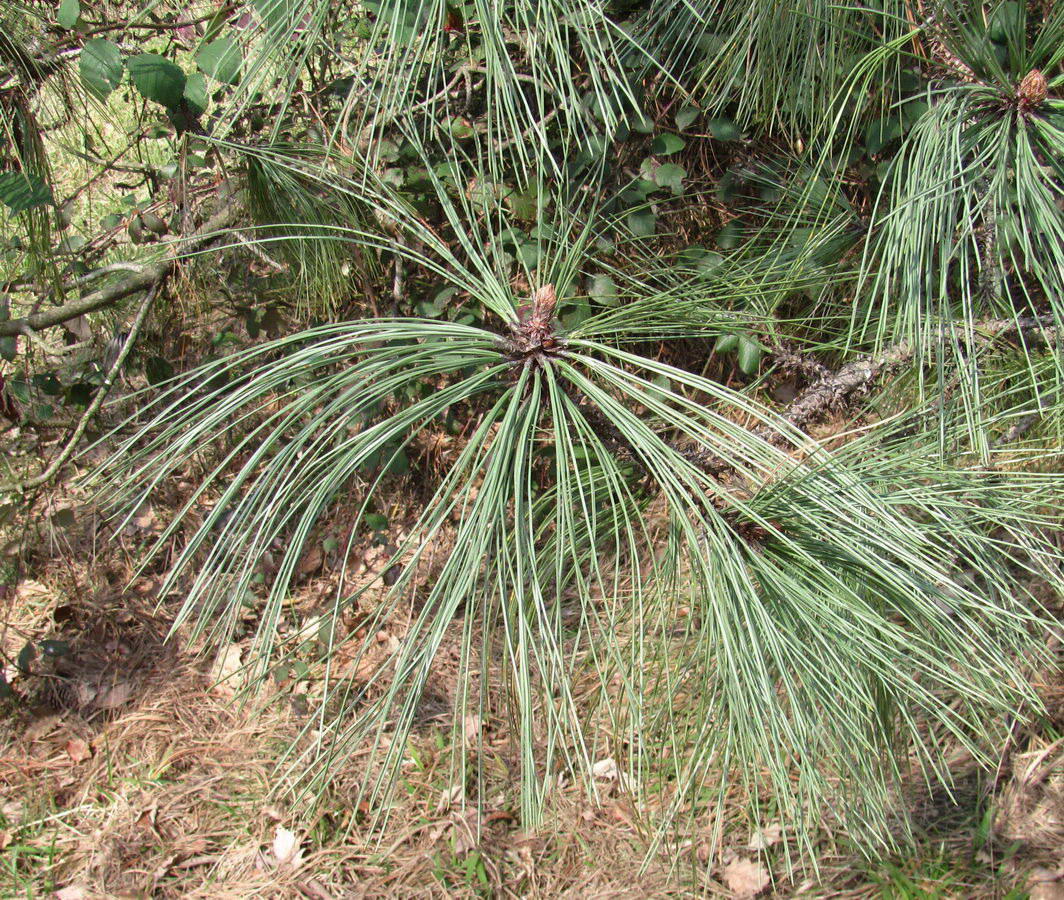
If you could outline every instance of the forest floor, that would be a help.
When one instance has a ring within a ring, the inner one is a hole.
[[[499,751],[480,818],[454,789],[443,749],[453,684],[442,666],[424,725],[415,735],[384,835],[372,832],[352,799],[366,770],[358,753],[337,768],[325,801],[311,814],[276,793],[277,761],[307,719],[315,675],[268,681],[267,689],[244,701],[220,677],[238,669],[247,645],[240,636],[214,660],[186,652],[181,635],[166,639],[178,601],[158,603],[159,571],[134,572],[138,556],[166,519],[166,510],[142,508],[119,535],[112,535],[74,488],[62,487],[35,500],[33,517],[7,523],[34,533],[15,576],[0,591],[0,639],[8,680],[20,696],[4,700],[0,717],[0,896],[78,898],[205,897],[564,897],[596,898],[722,896],[1064,899],[1064,684],[1054,681],[1038,685],[1051,715],[1037,726],[1015,730],[997,772],[980,772],[958,756],[954,798],[930,797],[918,810],[916,849],[879,858],[865,859],[825,824],[816,870],[788,874],[785,848],[771,820],[759,831],[731,817],[723,840],[709,852],[714,810],[692,823],[686,838],[647,857],[648,838],[638,812],[606,766],[595,801],[576,785],[556,790],[540,830],[522,831],[509,787],[507,722],[475,723]],[[329,552],[307,561],[299,593],[292,599],[292,620],[311,622],[336,573]],[[364,574],[383,554],[368,546],[357,564]],[[379,632],[383,643],[402,633],[400,623]]]

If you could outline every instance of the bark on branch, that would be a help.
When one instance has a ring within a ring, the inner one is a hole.
[[[900,342],[876,354],[854,360],[833,371],[828,371],[810,384],[780,413],[781,418],[802,431],[831,411],[839,409],[855,395],[867,391],[877,380],[912,360],[916,349],[907,342]],[[973,336],[943,328],[941,335],[955,337],[962,343],[970,344],[1013,337],[1020,338],[1028,345],[1051,345],[1059,338],[1056,320],[1051,316],[1032,316],[1013,319],[985,320],[975,324]],[[705,450],[685,452],[685,457],[716,477],[735,468],[728,461]],[[754,434],[773,444],[782,441],[782,433],[767,425],[755,430]]]
[[[856,393],[869,387],[882,375],[887,374],[910,360],[915,354],[915,348],[907,342],[900,342],[875,355],[861,358],[846,364],[834,372],[828,373],[811,384],[789,404],[782,414],[784,419],[799,428],[803,428]],[[963,343],[976,343],[980,340],[991,340],[1019,336],[1028,344],[1044,345],[1054,343],[1057,337],[1057,330],[1053,316],[985,320],[976,324],[973,337],[958,333],[954,335]]]
[[[109,306],[133,294],[150,289],[172,273],[184,255],[201,249],[235,222],[239,213],[239,204],[232,203],[217,212],[198,229],[180,243],[181,250],[157,262],[145,265],[141,271],[123,280],[109,284],[61,306],[45,309],[25,317],[0,322],[0,337],[19,335],[42,330]]]

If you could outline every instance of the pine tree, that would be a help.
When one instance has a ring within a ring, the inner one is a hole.
[[[1060,339],[1064,270],[1064,12],[1035,3],[793,2],[652,2],[377,0],[347,12],[324,0],[254,0],[245,31],[208,31],[195,58],[226,89],[213,112],[181,109],[130,68],[137,89],[167,109],[180,134],[224,160],[259,251],[288,261],[307,305],[306,326],[219,357],[134,400],[94,481],[112,509],[132,509],[198,460],[205,475],[150,552],[174,554],[164,592],[184,597],[175,625],[209,648],[227,644],[253,602],[255,671],[261,676],[308,653],[278,639],[286,601],[321,523],[340,511],[355,518],[340,564],[380,522],[403,470],[415,466],[423,493],[374,584],[340,582],[324,613],[316,655],[327,684],[317,712],[284,761],[284,785],[302,797],[323,796],[331,771],[358,747],[372,750],[362,799],[384,811],[443,642],[457,634],[462,647],[451,743],[457,782],[477,784],[479,758],[463,724],[499,689],[508,697],[523,819],[534,826],[559,778],[594,780],[594,761],[611,757],[664,836],[687,815],[740,786],[752,803],[771,795],[788,831],[809,842],[827,812],[867,848],[905,838],[905,784],[950,782],[944,747],[961,746],[987,765],[1008,723],[1039,710],[1028,673],[1046,662],[1044,588],[1061,589]],[[442,429],[452,446],[442,471],[430,472],[417,447]],[[390,299],[341,310],[354,285],[379,285]],[[402,640],[382,655],[379,628],[412,609]],[[383,595],[357,633],[341,624],[373,589]],[[14,210],[25,183],[8,178],[0,196]],[[240,66],[223,70],[220,41],[238,46]]]

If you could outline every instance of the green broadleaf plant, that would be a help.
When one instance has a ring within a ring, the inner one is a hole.
[[[181,68],[171,61],[157,54],[145,53],[129,58],[126,64],[131,80],[141,95],[170,109],[177,108],[183,98],[186,84],[186,77]]]

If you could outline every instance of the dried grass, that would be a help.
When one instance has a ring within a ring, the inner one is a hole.
[[[468,896],[605,898],[740,895],[743,889],[760,890],[765,874],[774,880],[759,895],[863,897],[881,896],[880,881],[825,830],[819,881],[789,882],[779,839],[750,836],[753,828],[735,809],[709,810],[686,822],[674,840],[642,868],[647,845],[645,825],[610,773],[602,771],[600,798],[592,803],[575,783],[554,793],[543,827],[535,835],[522,831],[513,810],[514,757],[504,715],[468,725],[484,733],[480,784],[455,790],[449,766],[434,741],[449,725],[459,668],[452,648],[445,648],[435,667],[423,724],[415,734],[417,761],[403,767],[401,790],[384,830],[373,831],[351,799],[366,776],[365,757],[355,754],[336,773],[326,802],[316,814],[284,806],[272,792],[279,753],[306,720],[299,692],[281,683],[242,705],[211,680],[211,661],[189,655],[179,640],[165,641],[171,608],[156,609],[157,573],[149,572],[126,589],[138,545],[156,526],[152,515],[112,542],[100,541],[98,523],[80,512],[78,524],[37,542],[21,583],[4,605],[0,647],[11,660],[26,640],[68,640],[71,653],[37,667],[41,674],[21,684],[27,701],[0,717],[0,859],[0,896],[37,896],[59,888],[62,900],[102,897],[461,897]],[[1023,842],[1008,864],[1008,878],[1023,884],[1032,868],[1040,892],[1057,886],[1062,838],[1062,738],[1023,734],[999,787],[993,848]],[[309,562],[291,608],[306,622],[334,592],[339,573],[327,554]],[[387,555],[367,544],[346,574],[350,586],[378,575]],[[964,873],[973,896],[992,896],[1002,885],[996,860]],[[971,860],[971,814],[948,834],[951,851]],[[710,858],[710,837],[718,816],[727,824],[725,841]],[[402,637],[405,621],[386,623],[385,637]],[[1046,679],[1046,700],[1063,695],[1058,681]],[[474,811],[477,788],[484,800],[480,816]],[[357,636],[359,615],[346,625]],[[365,614],[376,601],[367,593]],[[339,520],[328,527],[345,534]]]

